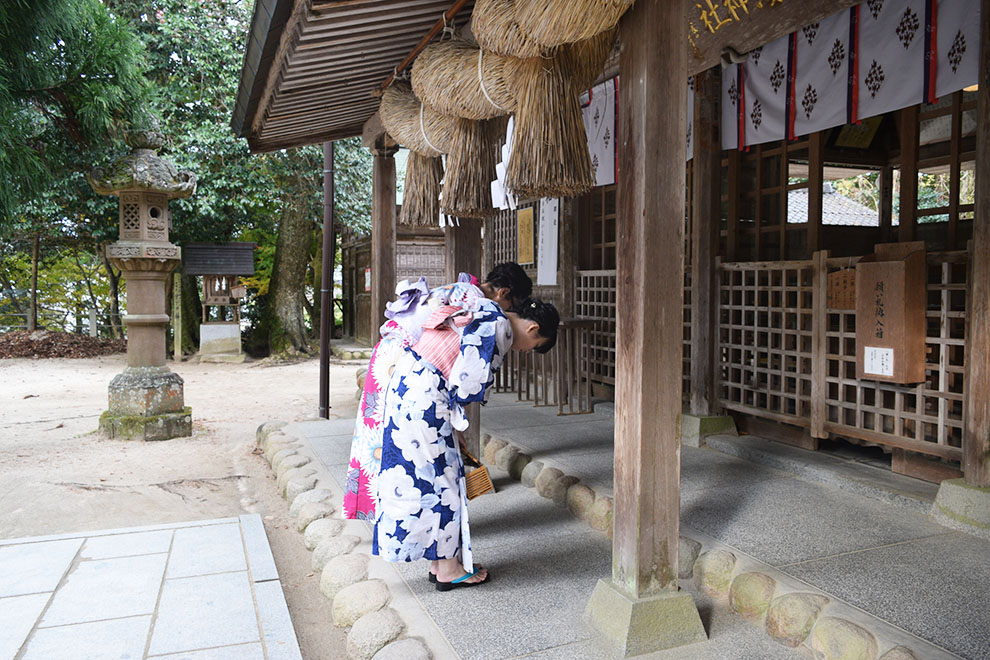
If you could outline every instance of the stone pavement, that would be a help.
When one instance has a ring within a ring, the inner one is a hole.
[[[106,660],[155,658],[161,660],[300,660],[301,656],[263,524],[258,514],[231,518],[0,541],[0,660]]]
[[[786,471],[790,448],[756,438],[721,438],[725,446],[738,442],[773,456],[783,446],[776,469],[708,448],[682,447],[682,534],[700,544],[701,559],[681,573],[681,586],[694,595],[710,638],[707,643],[650,656],[658,658],[788,658],[811,654],[825,643],[829,624],[848,621],[875,644],[873,657],[990,658],[990,626],[985,625],[990,592],[989,543],[936,525],[921,509],[935,491],[929,485],[862,463],[832,458],[810,461],[820,473]],[[436,657],[486,658],[569,659],[600,657],[601,653],[581,618],[597,579],[611,575],[611,541],[558,503],[539,495],[489,462],[498,493],[471,501],[472,540],[478,560],[493,572],[491,585],[439,594],[427,583],[424,562],[395,566],[420,606],[431,616],[443,639],[428,643]],[[600,498],[612,495],[612,421],[598,414],[558,417],[553,410],[516,402],[513,395],[495,395],[482,413],[482,431],[585,483]],[[728,607],[728,581],[744,572],[772,576],[776,597],[793,594],[821,598],[820,624],[794,651],[773,640],[764,629],[763,617],[747,622]],[[337,420],[293,424],[284,429],[302,437],[342,489],[353,422]],[[705,557],[732,557],[723,591],[712,587],[711,575],[701,570]],[[897,656],[894,651],[911,648],[915,656]]]

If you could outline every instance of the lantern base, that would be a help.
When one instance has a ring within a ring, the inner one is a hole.
[[[187,437],[192,435],[191,407],[185,407],[182,411],[149,416],[117,415],[108,410],[100,416],[99,429],[111,439],[154,441],[166,440],[178,437]]]

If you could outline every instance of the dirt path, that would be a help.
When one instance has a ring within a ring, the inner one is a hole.
[[[280,366],[181,363],[168,365],[185,379],[185,403],[193,408],[194,436],[157,443],[108,441],[95,432],[100,414],[107,406],[107,383],[126,366],[123,355],[90,359],[0,360],[0,539],[224,517],[256,512],[263,516],[304,658],[316,660],[343,656],[344,635],[330,624],[330,603],[318,591],[319,576],[309,572],[309,553],[288,520],[286,503],[276,493],[274,480],[264,459],[255,454],[255,429],[269,418],[293,421],[316,416],[319,366],[316,360]],[[356,363],[331,365],[332,416],[353,418]]]

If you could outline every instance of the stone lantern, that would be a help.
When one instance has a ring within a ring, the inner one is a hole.
[[[87,175],[87,180],[98,194],[119,196],[119,240],[107,247],[107,257],[126,280],[126,314],[122,319],[127,328],[127,369],[113,378],[109,386],[109,409],[100,417],[100,429],[112,437],[128,439],[161,440],[191,435],[191,410],[184,406],[183,379],[165,366],[168,317],[165,295],[165,280],[180,263],[180,248],[169,242],[170,217],[167,200],[192,196],[197,186],[193,173],[177,171],[174,165],[160,158],[156,152],[164,142],[164,137],[154,126],[149,129],[131,131],[124,138],[133,151],[114,162],[109,168],[94,167]]]

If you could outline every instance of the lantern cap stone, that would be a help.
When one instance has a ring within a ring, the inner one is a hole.
[[[147,117],[125,134],[125,142],[132,148],[131,152],[117,159],[108,167],[95,167],[86,174],[87,181],[97,193],[105,195],[118,194],[125,191],[164,193],[170,198],[185,198],[195,193],[197,182],[193,172],[180,171],[170,162],[158,156],[156,152],[165,143],[165,136],[159,129],[157,121],[152,117]]]

